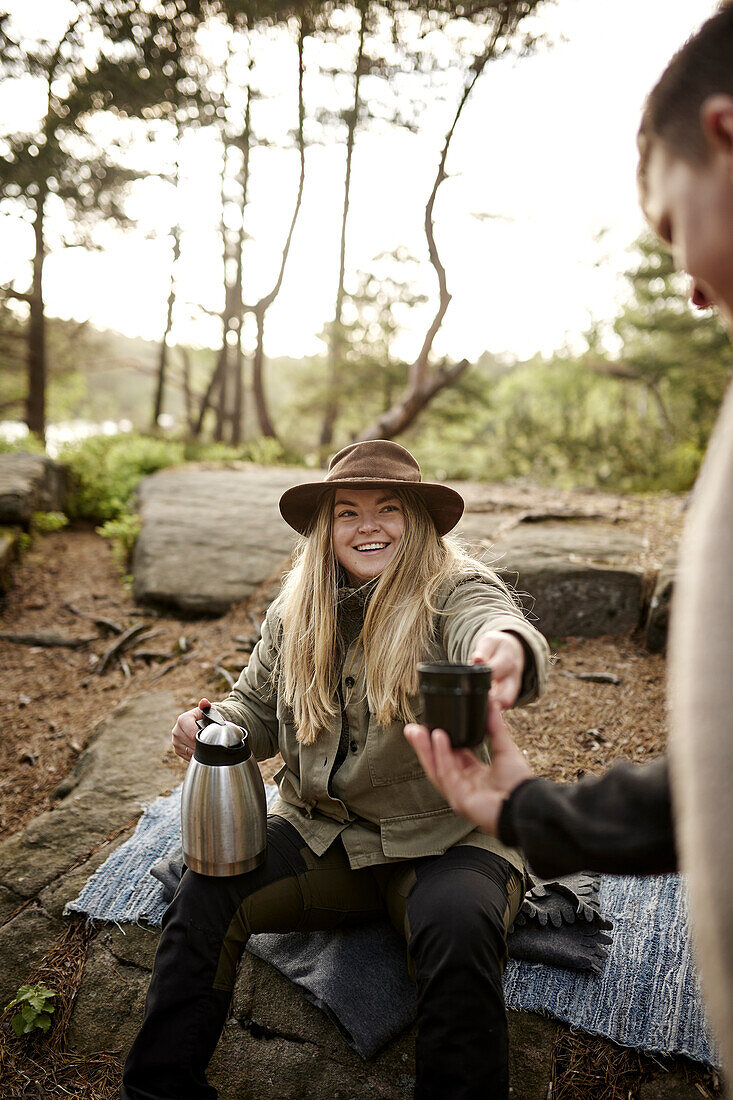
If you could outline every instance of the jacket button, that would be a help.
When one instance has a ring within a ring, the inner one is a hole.
[[[355,682],[354,678],[350,676],[347,676],[344,682],[346,687],[351,688],[354,686]]]
[[[358,750],[358,744],[355,740],[351,740],[350,745],[350,749],[352,753],[356,753]]]

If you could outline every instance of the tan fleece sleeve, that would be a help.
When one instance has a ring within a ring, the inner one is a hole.
[[[728,1075],[733,1071],[733,881],[730,864],[733,839],[733,387],[728,391],[694,495],[680,550],[669,646],[669,692],[671,707],[670,759],[674,813],[681,867],[688,873],[691,925],[706,1006]]]

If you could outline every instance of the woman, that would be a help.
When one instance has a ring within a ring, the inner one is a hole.
[[[258,644],[230,696],[216,708],[246,729],[258,760],[282,753],[278,798],[269,816],[266,860],[257,870],[229,878],[208,878],[187,870],[165,918],[142,1027],[126,1062],[122,1100],[200,1100],[217,1096],[204,1074],[225,1021],[239,957],[251,932],[327,929],[372,918],[385,911],[407,940],[410,965],[418,987],[417,1097],[504,1097],[508,1094],[506,1022],[501,984],[506,932],[522,902],[524,881],[522,857],[457,816],[431,785],[402,733],[404,722],[420,717],[416,664],[421,660],[479,661],[493,666],[493,696],[503,708],[535,698],[545,682],[547,648],[543,638],[528,624],[495,574],[445,537],[462,516],[463,499],[449,487],[421,482],[419,465],[407,450],[389,441],[369,441],[346,448],[333,458],[324,482],[291,487],[280,500],[281,514],[303,537],[281,595],[269,609]],[[176,753],[189,760],[195,743],[197,708],[179,716],[172,734]]]

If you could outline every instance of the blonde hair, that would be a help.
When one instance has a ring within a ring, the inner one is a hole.
[[[368,708],[380,725],[415,719],[410,699],[418,692],[417,664],[422,660],[435,630],[436,598],[446,583],[478,576],[509,592],[496,573],[480,561],[471,557],[453,536],[439,536],[425,505],[416,493],[400,488],[395,493],[404,504],[404,533],[390,562],[379,576],[366,605],[362,638]],[[285,578],[278,608],[283,628],[274,675],[279,676],[284,701],[293,711],[298,740],[309,745],[339,712],[337,689],[342,671],[338,630],[339,566],[332,545],[334,491],[325,494],[308,535],[298,540],[292,569]]]

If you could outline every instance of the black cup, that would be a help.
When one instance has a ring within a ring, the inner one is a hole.
[[[488,693],[491,685],[491,669],[488,665],[476,664],[471,665],[443,662],[418,665],[420,691],[424,702],[424,723],[431,731],[439,727],[447,732],[454,748],[475,747],[484,740],[485,731]]]

